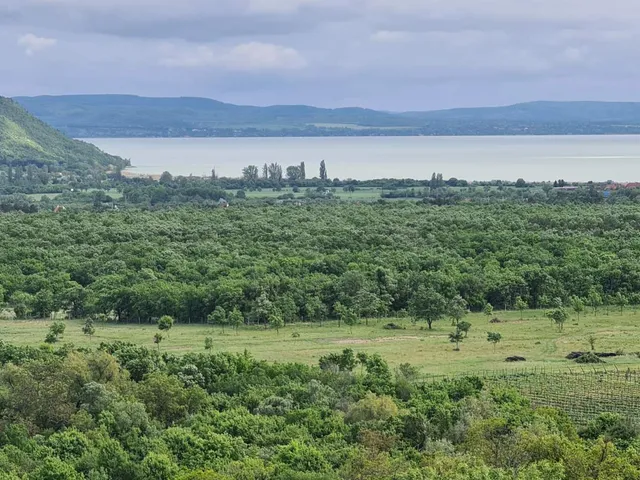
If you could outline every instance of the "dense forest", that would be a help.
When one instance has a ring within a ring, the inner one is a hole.
[[[20,316],[44,317],[63,308],[75,316],[101,313],[123,322],[154,322],[163,315],[170,315],[180,322],[204,322],[217,307],[228,313],[239,309],[247,323],[264,323],[275,312],[287,322],[335,318],[344,307],[363,317],[415,314],[415,306],[426,298],[438,305],[461,296],[471,309],[481,310],[488,302],[496,308],[514,309],[519,301],[534,309],[573,302],[576,298],[595,309],[617,303],[640,303],[640,242],[636,234],[640,224],[640,214],[634,205],[582,205],[506,204],[440,206],[403,201],[384,203],[326,203],[272,206],[239,204],[230,208],[182,207],[152,211],[66,211],[31,214],[11,213],[0,215],[0,298]],[[443,312],[431,313],[436,316],[415,315],[431,322],[443,317]]]
[[[510,390],[492,387],[473,377],[431,384],[420,382],[416,370],[406,363],[393,372],[382,357],[347,351],[321,358],[320,368],[294,364],[268,364],[244,355],[197,353],[182,356],[162,355],[147,348],[119,342],[88,350],[18,347],[0,342],[0,478],[4,480],[380,480],[630,480],[638,478],[640,437],[637,423],[612,414],[603,414],[578,430],[563,412],[547,408],[532,409],[527,399]]]

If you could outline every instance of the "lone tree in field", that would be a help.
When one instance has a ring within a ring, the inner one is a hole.
[[[282,317],[278,312],[273,312],[270,316],[268,321],[270,326],[275,329],[276,329],[277,334],[279,334],[279,329],[284,327],[285,323]]]
[[[459,345],[464,339],[465,338],[463,333],[458,327],[455,331],[449,334],[449,341],[456,344],[456,348],[455,349],[456,351],[460,351],[460,349]]]
[[[502,337],[500,333],[494,332],[488,332],[487,341],[491,343],[493,343],[494,348],[494,352],[497,344],[501,341]]]
[[[458,324],[457,329],[463,333],[464,333],[464,337],[467,338],[470,330],[472,326],[471,323],[467,322],[468,321],[463,321]]]
[[[207,320],[209,324],[217,325],[221,326],[222,332],[224,335],[224,328],[228,321],[226,312],[223,307],[217,306],[213,312],[208,315]]]
[[[597,340],[595,336],[592,335],[588,337],[588,342],[590,346],[590,349],[592,352],[595,351],[595,344]]]
[[[82,331],[84,335],[88,335],[90,338],[90,343],[92,340],[92,336],[95,334],[96,330],[95,326],[94,321],[90,316],[89,318],[87,318],[82,328]]]
[[[569,319],[569,314],[564,308],[560,307],[561,308],[556,308],[552,310],[548,310],[545,314],[558,328],[559,331],[562,332],[564,327],[565,322]]]
[[[452,320],[452,326],[458,325],[463,318],[467,315],[468,311],[468,307],[467,302],[459,295],[457,295],[447,303],[447,314]]]
[[[515,304],[516,309],[520,312],[520,319],[523,320],[523,313],[526,308],[527,310],[528,305],[519,295],[516,299]]]
[[[174,320],[171,316],[165,315],[160,318],[157,323],[158,327],[158,329],[162,332],[166,332],[168,336],[168,334],[174,324]]]
[[[207,337],[205,338],[204,347],[206,351],[210,351],[213,347],[214,344],[213,339],[212,337]]]
[[[483,309],[483,313],[489,318],[493,316],[493,306],[489,303],[487,303]]]
[[[571,303],[573,311],[576,313],[578,322],[579,322],[581,313],[584,312],[585,308],[584,302],[579,297],[575,296],[574,295],[571,299]]]
[[[446,313],[447,303],[444,297],[432,288],[428,288],[424,286],[420,286],[411,299],[409,303],[409,309],[410,313],[416,321],[421,320],[426,320],[428,327],[431,331],[433,322],[441,319]]]
[[[160,349],[160,345],[164,338],[164,335],[160,332],[158,332],[154,335],[153,340],[154,344],[156,344],[159,353]]]
[[[241,311],[236,307],[229,313],[228,319],[228,323],[231,327],[235,329],[237,335],[238,333],[239,327],[243,325],[245,320],[243,315]]]
[[[45,338],[45,342],[52,344],[58,342],[60,336],[64,334],[66,327],[65,323],[60,321],[56,321],[51,325],[48,333]]]

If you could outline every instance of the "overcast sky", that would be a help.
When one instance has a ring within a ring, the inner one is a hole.
[[[409,110],[504,104],[533,100],[599,100],[640,101],[640,6],[633,0],[177,0],[0,0],[0,96],[88,93],[128,93],[152,96],[204,96],[235,103],[264,105],[300,103],[331,107],[354,105],[389,110]]]

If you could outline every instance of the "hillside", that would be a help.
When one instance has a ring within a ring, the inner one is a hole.
[[[506,121],[529,122],[592,122],[596,123],[615,122],[640,122],[640,103],[626,102],[551,102],[539,101],[499,107],[464,108],[426,112],[405,112],[399,116],[416,121],[450,120],[465,121]]]
[[[36,116],[62,130],[81,136],[86,131],[116,130],[130,133],[132,137],[141,132],[155,131],[168,133],[186,130],[262,128],[276,129],[291,128],[302,128],[312,125],[343,125],[373,127],[398,127],[417,126],[420,122],[383,112],[360,108],[325,109],[302,105],[260,107],[235,105],[204,98],[150,98],[122,95],[17,97],[17,101]]]
[[[71,96],[19,97],[15,99],[37,117],[73,137],[169,137],[192,136],[208,137],[223,136],[293,136],[436,135],[578,134],[640,133],[640,103],[576,102],[533,102],[501,107],[455,109],[425,112],[390,113],[361,108],[347,108],[327,109],[301,105],[280,105],[265,107],[235,105],[204,98],[149,98],[126,95],[79,95]]]
[[[16,102],[8,98],[0,97],[0,165],[5,165],[42,168],[47,167],[47,171],[69,172],[81,174],[94,170],[105,171],[116,166],[123,167],[127,165],[128,161],[116,156],[109,155],[101,151],[96,147],[87,143],[70,139],[63,134],[29,113]]]

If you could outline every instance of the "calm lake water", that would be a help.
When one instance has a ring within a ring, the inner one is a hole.
[[[429,178],[434,171],[443,173],[445,178],[454,177],[470,180],[489,180],[493,179],[538,181],[562,178],[568,181],[640,181],[640,136],[522,136],[518,137],[335,137],[313,138],[262,138],[86,139],[107,152],[131,159],[136,171],[142,173],[160,173],[168,171],[175,175],[209,175],[213,167],[222,176],[240,176],[242,167],[252,164],[260,166],[265,163],[277,162],[285,167],[305,161],[308,177],[317,176],[320,160],[325,160],[329,177],[366,179],[390,177],[401,178]]]

